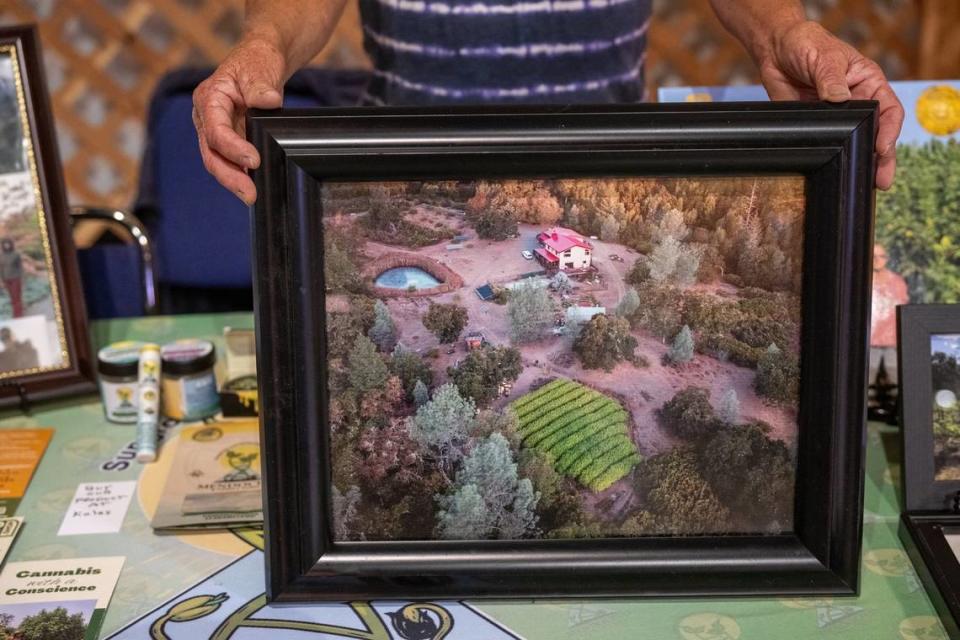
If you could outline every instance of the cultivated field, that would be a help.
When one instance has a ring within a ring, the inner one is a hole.
[[[510,405],[519,422],[519,432],[523,445],[548,455],[557,471],[573,478],[594,492],[602,491],[629,473],[642,460],[629,435],[627,424],[629,415],[617,401],[568,379],[558,379],[518,399]]]

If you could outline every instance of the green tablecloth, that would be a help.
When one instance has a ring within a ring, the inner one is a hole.
[[[897,537],[899,506],[899,450],[897,429],[871,423],[868,440],[862,593],[858,598],[812,599],[773,599],[607,600],[497,603],[475,602],[477,608],[528,640],[598,639],[617,640],[634,638],[700,640],[840,638],[933,640],[946,637]],[[133,438],[133,427],[107,424],[96,396],[44,405],[28,416],[6,411],[0,419],[0,429],[28,426],[51,426],[57,430],[17,513],[27,518],[25,527],[7,561],[125,554],[126,562],[105,622],[104,636],[153,609],[238,557],[238,550],[211,537],[208,545],[204,539],[154,535],[143,512],[142,495],[132,503],[120,534],[57,537],[57,530],[78,483],[136,479],[144,469],[135,463],[122,470],[106,470],[104,465],[127,447]],[[244,313],[109,321],[93,324],[94,347],[122,339],[145,339],[161,342],[183,337],[204,337],[220,343],[223,326],[250,327],[253,319]]]

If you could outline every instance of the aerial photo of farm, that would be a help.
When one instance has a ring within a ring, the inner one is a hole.
[[[804,202],[803,178],[786,177],[581,179],[411,182],[331,182],[323,185],[328,381],[333,476],[332,519],[337,540],[519,539],[790,532],[793,526]]]

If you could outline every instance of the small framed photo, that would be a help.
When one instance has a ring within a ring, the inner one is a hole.
[[[900,537],[950,637],[960,639],[960,399],[960,305],[906,305],[898,307],[898,336],[901,389],[901,426],[903,453],[903,481],[905,509],[901,518]]]
[[[0,27],[0,406],[91,391],[94,386],[84,303],[81,293],[51,112],[43,75],[37,31],[28,27]]]
[[[253,113],[247,125],[264,161],[255,175],[259,197],[254,213],[258,343],[269,597],[275,601],[393,598],[665,595],[853,594],[858,590],[871,248],[874,103],[852,102],[841,106],[798,104],[680,105],[463,110],[324,110]]]

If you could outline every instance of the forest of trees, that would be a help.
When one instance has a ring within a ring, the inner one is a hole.
[[[434,374],[428,362],[396,341],[393,324],[384,317],[383,303],[360,295],[349,298],[349,311],[328,314],[329,389],[334,489],[332,495],[336,536],[345,539],[403,539],[511,537],[538,535],[540,492],[522,472],[525,467],[518,459],[519,442],[509,440],[516,428],[513,414],[485,409],[501,383],[514,381],[521,372],[520,355],[515,348],[486,346],[472,352],[448,373],[452,382],[432,389]],[[454,305],[433,305],[434,328],[440,339],[455,339],[466,322],[465,310]],[[554,506],[548,499],[541,506],[546,512]],[[562,493],[554,487],[550,495]]]
[[[703,388],[689,387],[677,393],[658,413],[661,424],[682,440],[681,444],[667,453],[652,457],[642,463],[635,473],[638,493],[646,498],[647,506],[624,524],[625,529],[639,534],[659,532],[685,534],[735,531],[772,533],[789,530],[793,520],[795,461],[786,444],[769,436],[770,426],[758,421],[741,423],[735,393],[724,392],[716,412],[710,402],[708,392]]]
[[[500,240],[514,234],[517,222],[543,225],[562,224],[588,236],[619,242],[649,257],[651,277],[658,282],[669,280],[679,283],[724,278],[738,285],[799,292],[802,260],[804,183],[803,178],[660,178],[537,180],[507,180],[494,183],[480,182],[328,183],[323,191],[323,215],[364,214],[363,226],[372,239],[383,239],[413,247],[440,241],[444,232],[420,227],[421,231],[411,230],[403,215],[416,203],[463,207],[481,237]]]
[[[887,249],[890,268],[907,279],[911,303],[960,303],[960,144],[954,141],[941,142],[934,140],[922,146],[900,145],[897,150],[897,179],[890,190],[877,195],[876,241]]]
[[[521,445],[513,412],[495,408],[500,388],[516,381],[523,371],[521,349],[552,334],[574,285],[567,276],[552,278],[548,288],[529,281],[504,294],[510,345],[487,345],[440,369],[435,348],[417,354],[403,346],[386,302],[374,299],[359,275],[367,262],[362,247],[369,240],[415,249],[453,237],[444,217],[458,210],[481,239],[499,241],[514,236],[518,224],[563,225],[637,250],[621,299],[607,311],[570,327],[568,346],[584,369],[610,372],[624,360],[639,368],[650,364],[637,352],[639,329],[660,339],[668,349],[663,362],[681,372],[700,354],[755,370],[754,391],[768,403],[794,403],[797,397],[804,182],[799,178],[678,178],[395,183],[327,183],[323,189],[325,288],[338,296],[338,309],[327,314],[334,527],[338,539],[454,539],[674,534],[787,530],[792,524],[794,459],[786,444],[769,436],[770,426],[743,418],[736,390],[725,389],[714,407],[706,389],[685,388],[659,409],[656,420],[680,444],[669,452],[645,459],[627,479],[643,506],[617,522],[586,511],[579,484],[555,471],[552,461]],[[448,303],[428,302],[419,319],[439,344],[457,344],[471,321],[463,300]],[[407,214],[427,204],[439,211],[411,222]]]

